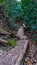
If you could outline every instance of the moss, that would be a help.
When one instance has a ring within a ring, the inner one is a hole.
[[[16,41],[13,39],[8,39],[9,46],[10,45],[13,47],[17,46],[16,45]]]

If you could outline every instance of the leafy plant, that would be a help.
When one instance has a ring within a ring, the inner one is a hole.
[[[17,46],[16,45],[16,41],[13,39],[8,39],[8,44],[12,46],[13,47]]]
[[[22,11],[24,12],[22,13],[22,18],[23,18],[25,24],[26,24],[26,26],[28,26],[30,29],[29,31],[32,31],[33,32],[34,31],[34,32],[37,31],[37,1],[36,0],[21,0],[22,3]],[[34,39],[36,41],[37,40],[37,37]],[[35,34],[33,33],[33,37]],[[36,35],[37,36],[37,35]]]
[[[8,16],[11,18],[13,19],[9,22],[7,21],[10,27],[10,28],[14,27],[16,17],[20,17],[22,11],[21,4],[22,3],[20,3],[15,0],[0,0],[0,6],[2,3],[3,8],[4,7],[2,11],[4,12],[5,16],[9,17]],[[18,14],[18,15],[17,16],[17,14]]]

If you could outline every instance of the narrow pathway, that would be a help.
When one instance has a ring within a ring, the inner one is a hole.
[[[17,46],[14,48],[8,49],[7,51],[3,51],[1,48],[0,52],[0,65],[20,65],[21,59],[22,61],[23,56],[26,51],[26,50],[28,43],[27,36],[25,34],[24,36],[23,27],[21,26],[18,31],[17,34],[18,37],[19,35],[20,39],[20,40],[15,41],[17,42]],[[19,61],[18,62],[18,60],[19,60]]]

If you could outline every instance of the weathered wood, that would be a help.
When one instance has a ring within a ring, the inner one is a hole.
[[[6,33],[0,32],[1,37],[2,36],[6,36],[9,35],[10,37],[20,39],[18,36],[13,33]]]
[[[7,45],[7,41],[0,38],[0,43],[6,46]]]
[[[0,35],[10,35],[12,33],[6,33],[0,32]]]
[[[18,36],[13,33],[12,32],[10,36],[14,38],[20,39]]]

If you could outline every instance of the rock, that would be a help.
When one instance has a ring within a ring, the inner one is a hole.
[[[37,62],[33,57],[33,62],[36,63]]]
[[[0,49],[0,55],[4,54],[3,53],[2,49],[1,51]]]
[[[25,62],[27,62],[27,58],[25,58]]]

